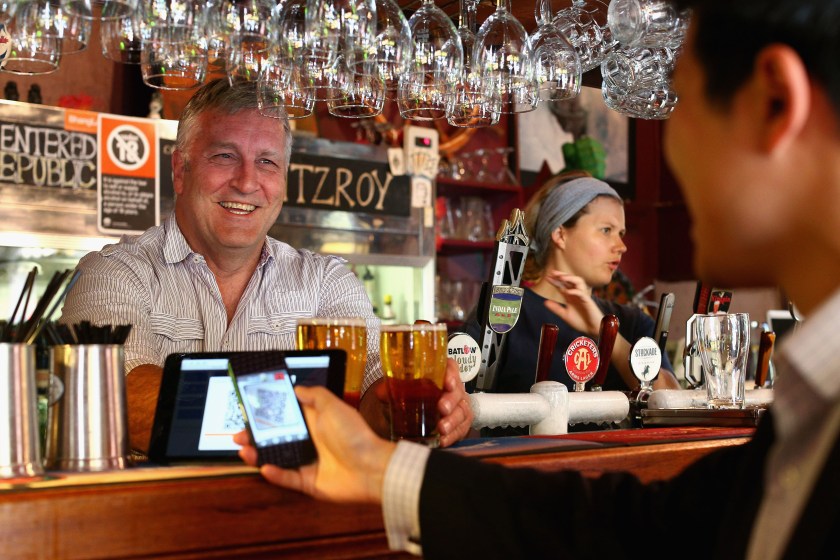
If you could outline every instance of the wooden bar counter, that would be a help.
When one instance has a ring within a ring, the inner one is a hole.
[[[388,550],[379,506],[340,505],[318,502],[303,495],[269,485],[253,469],[240,465],[209,467],[138,467],[110,473],[90,474],[49,473],[43,481],[0,481],[0,556],[4,558],[308,558],[408,558]],[[742,428],[660,428],[651,430],[618,430],[545,438],[504,438],[539,447],[528,451],[504,449],[478,452],[481,458],[515,467],[531,467],[543,470],[579,469],[591,477],[607,471],[630,470],[646,481],[672,477],[694,461],[716,449],[747,442],[753,430]]]

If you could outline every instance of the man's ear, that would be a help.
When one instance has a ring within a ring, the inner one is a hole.
[[[788,46],[780,44],[772,44],[761,50],[756,57],[752,80],[754,86],[745,90],[758,97],[752,100],[756,109],[761,112],[758,116],[761,122],[759,146],[767,152],[783,149],[793,141],[806,124],[811,106],[811,84],[805,66],[797,53]]]
[[[184,156],[179,149],[175,149],[172,153],[172,163],[173,185],[173,189],[176,195],[182,194],[183,186],[183,179],[186,163]]]

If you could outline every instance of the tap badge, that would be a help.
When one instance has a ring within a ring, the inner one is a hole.
[[[474,379],[480,370],[481,362],[481,354],[480,347],[476,341],[468,334],[460,332],[456,332],[451,334],[448,339],[447,350],[448,357],[453,359],[458,363],[461,382],[466,383]]]
[[[489,310],[488,323],[491,329],[495,332],[501,334],[508,332],[514,327],[519,317],[524,292],[524,288],[504,285],[493,285]]]
[[[636,377],[642,382],[650,382],[657,376],[661,367],[662,359],[662,353],[655,341],[649,337],[642,337],[633,345],[630,355],[630,363],[631,369]]]
[[[577,383],[586,383],[596,374],[600,361],[600,356],[597,346],[592,339],[582,336],[577,338],[570,344],[565,353],[565,365],[570,378]]]
[[[6,62],[7,56],[11,47],[11,37],[8,31],[3,23],[0,23],[0,67],[2,69]]]

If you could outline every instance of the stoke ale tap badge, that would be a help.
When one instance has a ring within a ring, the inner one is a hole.
[[[655,340],[649,337],[642,337],[632,346],[630,357],[630,363],[631,369],[637,379],[643,384],[651,382],[658,374],[661,367],[662,359],[662,353]]]
[[[492,287],[490,304],[488,312],[488,324],[493,331],[500,334],[506,333],[512,329],[518,320],[520,314],[522,301],[524,293],[524,289],[519,287],[504,285],[494,285]]]
[[[575,391],[583,390],[583,385],[594,377],[598,369],[600,361],[600,355],[597,346],[591,338],[581,336],[573,340],[565,352],[565,364],[568,375],[576,384]]]

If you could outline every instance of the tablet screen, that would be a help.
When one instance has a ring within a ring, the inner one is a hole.
[[[245,428],[232,382],[228,374],[228,363],[235,354],[257,356],[260,362],[286,368],[293,384],[326,386],[339,396],[343,393],[345,354],[339,350],[315,350],[311,351],[275,351],[244,353],[200,353],[169,356],[165,364],[149,453],[150,460],[161,463],[192,462],[240,461],[237,454],[238,446],[233,441],[233,435]]]

